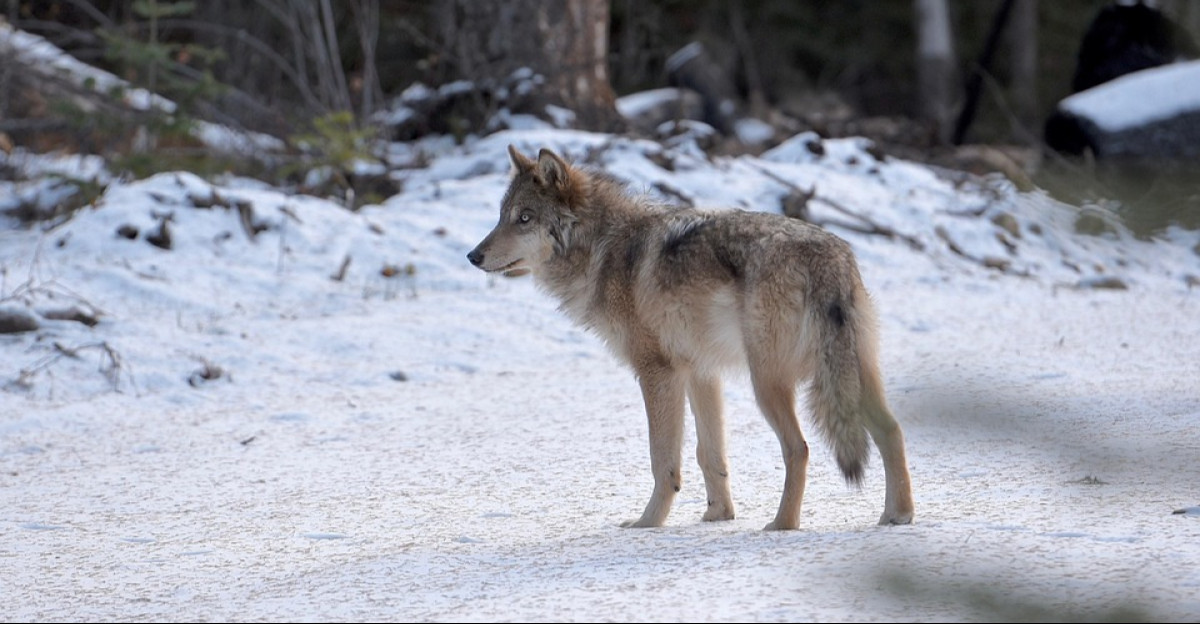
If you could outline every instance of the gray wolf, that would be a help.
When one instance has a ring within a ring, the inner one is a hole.
[[[660,205],[629,193],[621,182],[604,173],[576,167],[545,148],[534,161],[508,146],[515,173],[503,199],[498,224],[468,255],[469,262],[484,271],[532,275],[538,285],[561,302],[561,309],[576,322],[594,331],[634,372],[642,390],[648,420],[653,493],[641,516],[621,526],[654,527],[663,526],[681,484],[681,453],[686,399],[696,420],[698,460],[708,495],[703,521],[733,520],[723,414],[721,372],[732,366],[747,366],[757,404],[779,438],[786,472],[780,505],[767,530],[798,529],[809,451],[794,409],[798,385],[808,381],[807,401],[820,435],[827,441],[848,484],[861,484],[869,453],[868,434],[879,450],[886,476],[886,497],[879,524],[907,524],[913,520],[913,504],[902,430],[887,406],[878,367],[875,313],[848,243],[823,229],[780,215],[736,210],[706,211]]]

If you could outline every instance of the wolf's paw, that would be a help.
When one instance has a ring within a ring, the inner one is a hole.
[[[763,527],[763,531],[799,530],[798,524],[791,524],[781,523],[777,520],[769,523]]]
[[[907,525],[912,523],[913,519],[913,512],[899,513],[886,511],[881,515],[878,525]]]
[[[734,509],[732,504],[710,504],[708,508],[702,517],[702,521],[708,522],[717,521],[724,521],[733,520],[735,517]]]
[[[625,528],[653,528],[661,526],[661,523],[657,523],[643,519],[645,518],[638,518],[625,521],[620,523],[620,527]]]

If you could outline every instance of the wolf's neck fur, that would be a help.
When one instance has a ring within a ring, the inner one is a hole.
[[[638,228],[648,226],[646,218],[656,210],[645,198],[632,195],[622,182],[603,174],[587,173],[575,181],[581,186],[577,205],[565,209],[570,213],[562,235],[562,251],[554,255],[535,276],[539,284],[548,292],[560,300],[563,309],[580,321],[598,281],[597,277],[605,268],[605,263],[616,260],[613,256],[623,241],[637,234]]]

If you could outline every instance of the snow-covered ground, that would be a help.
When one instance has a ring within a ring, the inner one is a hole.
[[[0,223],[0,311],[39,323],[39,330],[0,336],[0,606],[5,621],[85,620],[106,621],[986,621],[1126,618],[1200,620],[1200,378],[1200,234],[1176,230],[1138,241],[1118,226],[1100,237],[1074,234],[1077,210],[992,179],[952,183],[913,163],[874,160],[861,141],[799,136],[759,157],[709,158],[684,139],[671,146],[566,130],[506,131],[457,146],[441,141],[395,148],[422,152],[428,167],[399,170],[404,192],[357,212],[235,178],[213,184],[183,172],[112,184],[96,203],[50,230]],[[465,254],[492,228],[507,181],[509,142],[530,154],[543,145],[626,178],[634,189],[700,204],[777,211],[787,193],[815,190],[810,216],[852,242],[880,311],[883,367],[890,401],[906,432],[917,507],[913,526],[877,527],[884,480],[877,456],[861,490],[846,488],[825,448],[814,442],[800,532],[763,533],[783,486],[779,447],[741,378],[726,385],[735,521],[703,524],[704,491],[698,467],[685,464],[684,488],[664,529],[619,529],[642,510],[651,489],[645,420],[636,384],[592,335],[572,326],[528,280],[487,276],[467,264]],[[34,166],[18,151],[5,164]]]

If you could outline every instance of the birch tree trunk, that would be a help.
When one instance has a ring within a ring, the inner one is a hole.
[[[947,142],[951,135],[954,116],[955,70],[957,66],[953,45],[948,3],[944,0],[914,0],[917,29],[917,52],[918,108],[923,118],[934,122],[940,142]]]

